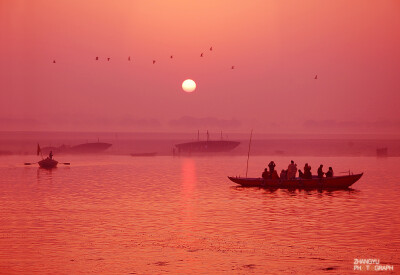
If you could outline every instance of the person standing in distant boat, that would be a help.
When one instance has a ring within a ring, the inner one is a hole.
[[[297,163],[296,165],[292,159],[291,162],[288,167],[287,172],[287,178],[290,180],[295,178],[297,173]]]
[[[310,164],[309,166],[307,162],[304,167],[304,178],[309,179],[313,178],[312,177],[311,168]]]
[[[328,178],[329,177],[333,177],[334,174],[333,171],[332,167],[329,167],[328,172],[326,172],[326,177]]]
[[[53,159],[53,156],[52,149],[49,153],[49,159]]]
[[[323,165],[321,164],[317,171],[318,176],[319,178],[323,178],[324,172],[322,171]]]

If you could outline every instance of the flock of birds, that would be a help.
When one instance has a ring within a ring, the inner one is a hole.
[[[201,58],[204,57],[204,52],[200,53],[200,56]],[[213,51],[213,47],[211,46],[209,49],[209,51]],[[96,62],[97,60],[98,62],[99,58],[97,55],[95,58]],[[131,61],[131,57],[129,55],[127,59],[129,61]],[[235,69],[235,67],[233,64],[231,67],[231,70]],[[314,79],[316,80],[318,79],[318,75],[315,75]],[[153,66],[156,62],[156,60],[152,60],[152,61]],[[175,57],[172,55],[170,55],[170,59],[172,59]],[[112,59],[109,57],[108,56],[107,61],[109,61]],[[56,63],[56,60],[53,60],[53,63]]]
[[[201,58],[204,57],[204,53],[203,51],[200,55]],[[213,51],[213,47],[211,46],[209,49],[209,51]],[[99,58],[97,55],[95,58],[96,62],[97,60],[98,62]],[[127,59],[129,61],[131,61],[131,57],[129,55]],[[152,61],[153,66],[156,62],[156,60],[152,60]],[[173,59],[174,56],[172,55],[170,55],[170,59]],[[107,61],[109,61],[112,59],[109,57],[108,56]],[[235,66],[231,66],[232,71],[234,68],[235,70]],[[53,60],[54,65],[56,62],[56,60]]]

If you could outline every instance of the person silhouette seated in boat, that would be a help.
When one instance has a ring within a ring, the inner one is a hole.
[[[275,169],[276,163],[275,165],[274,161],[272,161],[268,164],[270,177],[272,179],[279,179],[279,177],[276,170]]]
[[[265,168],[263,173],[262,174],[262,178],[265,179],[269,179],[270,178],[270,174],[267,168]]]
[[[321,164],[317,171],[318,177],[319,178],[323,178],[323,177],[325,173],[322,171],[323,165]]]
[[[334,175],[332,167],[329,167],[328,172],[327,170],[326,175],[327,179],[329,177],[333,177],[333,173]]]
[[[268,165],[270,172],[271,175],[272,173],[273,172],[276,165],[275,165],[274,161],[271,161]]]
[[[279,178],[278,174],[276,170],[273,170],[271,174],[270,172],[270,175],[271,179],[275,180],[279,179]]]
[[[305,178],[304,175],[304,173],[300,170],[302,169],[298,169],[299,174],[299,178],[303,178],[301,179]]]
[[[48,158],[52,160],[53,158],[53,156],[52,149],[49,153],[49,157]]]
[[[307,179],[311,179],[312,177],[311,168],[310,164],[309,166],[307,162],[304,167],[304,178]]]
[[[286,180],[288,177],[288,170],[286,170],[282,169],[280,175],[280,179],[282,180]]]

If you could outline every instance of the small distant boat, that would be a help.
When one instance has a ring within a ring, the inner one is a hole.
[[[384,147],[385,148],[378,148],[376,151],[377,157],[387,157],[388,155],[388,148]]]
[[[315,176],[311,179],[296,178],[291,180],[271,179],[255,178],[237,177],[233,177],[227,176],[230,180],[245,187],[256,187],[276,189],[346,189],[356,182],[362,177],[363,173],[358,174],[349,175],[341,176],[337,176],[326,178],[319,178]]]
[[[197,141],[176,144],[174,149],[174,155],[176,150],[178,154],[187,153],[214,153],[227,152],[232,150],[238,146],[241,143],[237,141],[222,140],[222,131],[221,134],[221,140],[210,140],[208,130],[207,132],[207,140],[201,141],[199,131],[198,134]]]
[[[37,155],[39,155],[39,153],[42,157],[42,160],[33,163],[29,162],[25,162],[24,165],[32,165],[37,163],[38,164],[40,168],[49,169],[56,168],[59,162],[53,159],[53,153],[51,152],[49,153],[49,157],[45,158],[43,158],[42,150],[41,149],[38,143],[37,148]],[[66,165],[70,165],[70,163],[68,162],[62,162],[64,163],[59,163],[61,164]]]
[[[59,162],[53,159],[47,158],[45,159],[44,159],[38,162],[38,163],[41,168],[48,169],[56,168],[58,163]]]
[[[210,153],[225,152],[230,151],[237,147],[237,146],[241,143],[236,141],[218,140],[209,140],[205,141],[199,141],[176,144],[175,146],[177,149],[178,153]]]
[[[152,157],[157,155],[157,152],[151,152],[149,153],[132,153],[131,156],[136,157]]]
[[[9,151],[0,150],[0,155],[12,155],[12,153],[13,152]]]
[[[94,154],[103,152],[113,145],[109,143],[99,142],[94,142],[92,143],[87,143],[81,144],[74,146],[62,145],[58,147],[44,147],[42,150],[45,155],[51,151],[55,153],[56,154]]]

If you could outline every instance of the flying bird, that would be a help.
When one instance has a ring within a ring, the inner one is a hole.
[[[200,57],[203,57],[203,53],[201,53]]]
[[[110,61],[110,58],[107,58],[108,61]]]
[[[153,64],[157,63],[155,62],[157,61],[153,60]]]
[[[131,61],[131,57],[129,55],[128,60],[129,61]]]
[[[316,74],[314,79],[318,79],[318,76]]]
[[[96,57],[95,60],[99,60],[99,57]]]
[[[231,69],[235,69],[235,66],[232,66]]]
[[[55,59],[54,61],[53,59],[53,63],[56,63]]]
[[[172,60],[173,56],[173,55],[171,55],[170,57]]]
[[[210,51],[214,50],[212,48],[212,47],[210,47]]]

